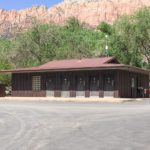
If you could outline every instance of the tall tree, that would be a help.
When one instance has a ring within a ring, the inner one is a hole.
[[[136,22],[136,27],[135,40],[135,44],[137,44],[138,51],[143,55],[145,60],[147,61],[145,62],[148,62],[150,68],[150,8],[144,8],[142,9],[138,12],[135,14],[134,19]]]
[[[140,67],[143,67],[144,63],[147,67],[150,63],[150,17],[150,9],[148,8],[142,8],[134,14],[130,16],[124,16],[119,19],[114,23],[113,28],[113,32],[111,44],[112,50],[112,54],[119,58],[122,62]]]
[[[57,26],[51,25],[37,25],[27,32],[22,34],[17,38],[16,37],[15,44],[16,46],[14,50],[16,52],[15,61],[20,62],[18,65],[21,66],[25,66],[38,65],[43,63],[47,61],[47,59],[49,60],[53,58],[55,55],[55,51],[57,46],[58,48],[60,39],[56,38],[58,33],[57,31],[59,30],[55,30],[53,29],[58,27]]]
[[[0,41],[0,70],[2,70],[11,69],[12,67],[11,61],[10,60],[10,56],[9,58],[10,54],[11,46],[11,42],[10,40],[1,38]],[[10,76],[8,75],[0,75],[0,83],[7,84],[11,83],[10,82]]]
[[[54,24],[40,25],[36,25],[35,27],[28,31],[23,33],[19,36],[13,41],[15,46],[13,50],[13,57],[12,61],[16,64],[16,67],[25,67],[43,64],[44,63],[50,60],[55,59],[59,59],[76,58],[96,56],[100,54],[101,52],[101,40],[103,35],[100,33],[94,31],[94,30],[87,28],[84,27],[79,21],[74,18],[70,18],[66,23],[64,26],[59,26]]]

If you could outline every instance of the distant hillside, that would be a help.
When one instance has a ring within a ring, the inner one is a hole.
[[[65,0],[65,1],[53,7],[49,8],[42,6],[37,7],[37,6],[30,8],[18,11],[14,10],[6,11],[8,10],[0,10],[0,31],[1,35],[6,36],[11,36],[11,34],[16,34],[14,33],[19,32],[24,29],[27,29],[32,26],[36,19],[42,23],[47,23],[52,22],[60,24],[63,24],[66,19],[72,16],[76,17],[77,18],[82,22],[84,22],[94,27],[98,25],[100,22],[105,21],[111,23],[115,20],[120,16],[124,14],[130,14],[134,12],[136,10],[141,7],[148,6],[150,6],[150,0]]]

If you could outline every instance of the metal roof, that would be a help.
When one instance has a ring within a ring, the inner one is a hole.
[[[110,62],[115,59],[112,57],[103,57],[101,58],[90,58],[78,59],[62,60],[57,60],[51,61],[45,64],[38,67],[40,69],[66,69],[81,68],[87,68],[96,67],[100,67],[100,66]]]

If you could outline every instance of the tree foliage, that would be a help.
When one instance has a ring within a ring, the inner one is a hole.
[[[108,35],[111,35],[112,33],[112,26],[109,24],[105,22],[103,22],[97,26],[97,29],[104,33]]]
[[[12,45],[11,47],[11,42],[9,40],[5,39],[0,39],[0,70],[4,70],[12,68],[12,66],[10,61],[10,57],[8,56],[10,56],[10,52]],[[0,75],[0,83],[4,83],[7,84],[10,82],[10,76],[8,75]]]
[[[111,39],[111,49],[112,55],[114,55],[118,58],[124,63],[129,64],[140,67],[144,67],[142,66],[148,67],[150,63],[150,9],[148,8],[142,8],[142,9],[138,11],[134,14],[130,16],[124,16],[117,20],[113,25],[113,33]]]
[[[75,58],[88,57],[94,56],[100,54],[102,49],[102,41],[101,40],[103,35],[99,33],[94,31],[95,30],[85,28],[79,21],[73,18],[71,18],[65,23],[67,24],[63,26],[59,26],[54,24],[41,25],[37,25],[33,28],[27,32],[23,33],[14,40],[15,46],[13,49],[13,53],[16,54],[13,60],[12,58],[13,63],[17,65],[17,67],[24,67],[28,66],[39,65],[44,63],[50,60],[57,59]]]

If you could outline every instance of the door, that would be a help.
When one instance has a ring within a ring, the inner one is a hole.
[[[47,79],[46,86],[46,96],[49,97],[54,97],[55,85],[55,78],[54,77],[50,77]]]
[[[114,97],[114,75],[112,74],[108,74],[104,75],[104,97]]]
[[[99,77],[96,75],[92,75],[94,76],[90,76],[90,96],[93,97],[99,97]]]
[[[70,97],[70,77],[66,75],[67,76],[62,76],[61,81],[62,85],[61,83],[62,88],[61,95],[63,97]]]
[[[132,98],[136,98],[137,96],[137,88],[138,90],[137,86],[137,82],[136,77],[132,77],[131,80],[131,96]]]
[[[85,80],[84,76],[78,76],[76,80],[77,80],[77,87],[76,96],[79,97],[85,97]]]

